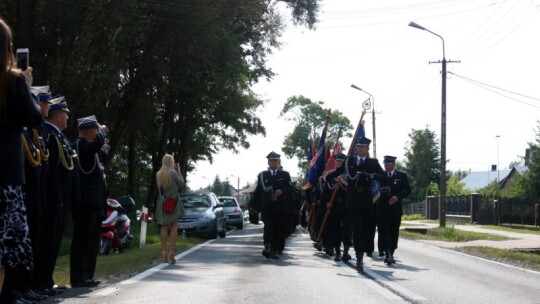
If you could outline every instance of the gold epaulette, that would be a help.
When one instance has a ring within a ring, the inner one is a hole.
[[[70,171],[74,169],[74,165],[73,160],[71,155],[68,156],[69,160],[69,162],[64,153],[64,151],[59,139],[55,136],[54,136],[57,142],[57,144],[59,152],[59,161],[66,170]]]
[[[37,167],[41,165],[41,160],[40,153],[39,149],[37,149],[35,158],[34,156],[30,150],[26,137],[22,132],[21,134],[22,142],[23,146],[23,150],[26,158],[30,166],[35,167]]]

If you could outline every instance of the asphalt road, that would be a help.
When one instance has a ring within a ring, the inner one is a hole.
[[[400,240],[400,247],[396,252],[397,264],[389,267],[382,263],[382,258],[365,258],[366,270],[360,275],[348,264],[337,262],[314,249],[308,235],[299,230],[288,239],[284,254],[280,260],[265,260],[261,254],[262,246],[262,225],[247,225],[246,229],[229,232],[226,238],[209,241],[191,250],[178,255],[179,259],[175,265],[161,264],[131,279],[92,290],[74,290],[78,293],[66,292],[66,298],[51,299],[45,303],[203,303],[207,304],[235,303],[388,303],[540,303],[540,273],[525,270],[500,264],[414,241]]]

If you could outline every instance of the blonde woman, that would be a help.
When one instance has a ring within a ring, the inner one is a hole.
[[[156,176],[156,183],[160,193],[155,210],[156,219],[161,226],[160,236],[161,242],[163,262],[173,264],[175,264],[175,250],[177,235],[177,227],[181,212],[181,201],[177,200],[176,209],[171,213],[164,212],[163,207],[165,200],[169,197],[177,198],[177,194],[184,184],[184,180],[179,171],[175,170],[175,164],[172,155],[166,153],[162,160],[162,165]],[[170,236],[169,250],[167,247],[167,236]]]

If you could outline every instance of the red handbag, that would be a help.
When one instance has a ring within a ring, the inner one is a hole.
[[[165,213],[169,213],[169,214],[174,212],[176,208],[177,199],[174,197],[167,197],[163,204],[163,210]]]

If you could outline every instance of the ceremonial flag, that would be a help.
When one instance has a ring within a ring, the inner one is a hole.
[[[334,146],[334,148],[331,155],[327,160],[326,169],[325,167],[325,172],[332,170],[335,168],[335,161],[334,156],[340,153],[341,153],[341,144],[338,137]]]
[[[307,183],[303,186],[303,190],[311,188],[315,185],[317,180],[324,170],[326,165],[325,154],[325,143],[328,125],[329,116],[328,116],[320,138],[318,150],[313,159],[309,162],[307,178]]]

